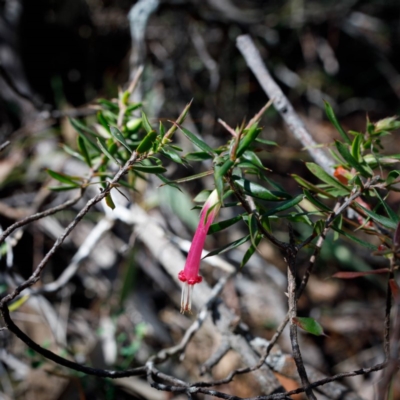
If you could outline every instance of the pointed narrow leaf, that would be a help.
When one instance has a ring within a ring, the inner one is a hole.
[[[101,150],[100,150],[92,136],[88,135],[87,135],[82,131],[75,128],[79,135],[85,142],[87,144],[97,153],[100,154],[101,152]]]
[[[300,186],[316,193],[318,193],[326,197],[330,198],[334,198],[335,197],[317,186],[307,181],[301,177],[295,174],[291,174],[291,175],[296,182],[299,183]]]
[[[347,144],[351,144],[351,140],[350,139],[342,127],[337,119],[331,106],[328,102],[324,101],[325,105],[325,111],[327,115],[328,118],[340,134],[342,138]]]
[[[113,137],[119,142],[130,152],[132,152],[123,135],[119,129],[113,126],[110,126],[110,132]]]
[[[389,218],[395,222],[400,222],[400,218],[388,205],[382,198],[377,190],[374,188],[373,190],[380,202],[383,206]]]
[[[319,210],[321,210],[327,212],[331,212],[332,210],[328,207],[313,196],[308,190],[304,190],[304,193],[307,200],[311,203]]]
[[[54,171],[50,169],[47,169],[47,173],[53,178],[57,180],[62,183],[77,187],[80,187],[80,184],[75,181],[78,180],[73,178],[75,177],[67,176],[69,175],[59,173]]]
[[[219,200],[222,206],[224,205],[223,202],[223,193],[224,183],[222,174],[220,172],[220,168],[219,166],[215,166],[214,171],[214,176],[215,186],[217,190]]]
[[[95,131],[88,127],[78,120],[73,118],[69,118],[69,121],[76,131],[81,132],[86,132],[90,134],[91,136],[95,137],[99,137],[99,136]]]
[[[351,148],[351,154],[357,162],[362,162],[361,151],[363,137],[360,133],[358,136],[357,134],[353,140]]]
[[[322,181],[335,188],[340,190],[340,192],[344,194],[342,195],[347,195],[350,191],[350,189],[345,186],[333,177],[324,171],[321,167],[314,163],[309,162],[307,163],[306,164],[307,168],[317,177]]]
[[[320,335],[326,336],[324,333],[322,326],[318,323],[315,319],[307,317],[296,317],[292,320],[295,325],[296,325],[307,332],[317,336],[322,336]]]
[[[179,128],[186,137],[196,146],[201,150],[211,155],[212,157],[215,153],[214,150],[206,143],[195,135],[185,128],[178,125]]]
[[[149,173],[158,174],[166,172],[167,170],[165,167],[157,165],[145,165],[135,164],[132,168],[133,171],[137,171]]]
[[[276,142],[272,141],[259,138],[255,138],[257,139],[254,141],[267,145],[274,146],[278,146],[278,144]]]
[[[235,162],[229,159],[228,158],[222,165],[218,167],[218,173],[217,171],[218,176],[223,177],[226,175],[229,170],[233,167],[234,163]]]
[[[163,184],[159,186],[161,186],[168,185],[175,188],[176,189],[180,191],[182,191],[181,190],[178,185],[177,185],[173,182],[164,177],[162,174],[156,174],[158,177],[163,183]]]
[[[135,103],[128,105],[128,107],[126,109],[126,114],[130,114],[133,111],[141,107],[142,107],[142,103],[140,102],[136,103]]]
[[[253,245],[256,249],[257,247],[256,240],[259,235],[257,219],[253,212],[252,214],[249,215],[249,219],[248,223],[250,236],[252,247]]]
[[[105,117],[101,111],[100,110],[97,114],[97,118],[100,123],[107,132],[110,133],[110,128],[108,120]]]
[[[92,165],[92,161],[86,146],[85,141],[81,136],[78,136],[78,140],[77,138],[78,143],[78,147],[81,152],[84,159],[87,164],[91,169]]]
[[[250,128],[240,142],[236,153],[236,157],[238,158],[242,156],[243,154],[255,140],[257,137],[261,130],[261,129],[258,128],[257,123],[254,123]]]
[[[298,195],[298,196],[290,200],[283,202],[279,205],[269,210],[265,213],[262,214],[262,218],[265,218],[269,216],[274,215],[279,212],[282,211],[286,210],[297,205],[298,204],[303,200],[304,196],[305,195]]]
[[[241,262],[240,267],[241,268],[243,268],[247,263],[255,252],[258,245],[262,238],[262,235],[257,235],[257,236],[254,241],[255,243],[251,245],[247,251],[246,252]]]
[[[185,155],[184,158],[189,161],[201,161],[214,158],[208,153],[206,152],[190,152]]]
[[[338,141],[335,141],[335,144],[338,151],[345,161],[352,167],[356,169],[362,176],[367,177],[371,177],[373,174],[369,171],[369,167],[365,167],[358,162],[351,154],[346,145]]]
[[[97,142],[99,146],[102,151],[110,160],[114,162],[118,165],[120,165],[120,164],[108,150],[106,145],[104,141],[102,139],[98,138],[97,137]]]
[[[165,146],[162,150],[162,152],[166,157],[170,159],[176,163],[180,164],[184,164],[184,160],[182,158],[176,151],[171,148],[167,148]]]
[[[115,203],[114,203],[110,193],[108,193],[105,198],[105,203],[106,201],[107,206],[113,210],[115,209]]]
[[[265,200],[272,201],[278,201],[283,200],[288,197],[288,196],[283,193],[279,193],[279,195],[276,195],[272,192],[260,185],[245,179],[237,179],[234,183],[243,189],[245,193],[253,197]]]
[[[353,204],[360,208],[369,216],[375,221],[379,223],[385,227],[389,229],[396,229],[397,227],[397,223],[391,219],[380,215],[364,207],[355,201]]]
[[[152,149],[152,147],[158,136],[156,131],[150,131],[139,144],[136,150],[138,154],[146,153],[147,152]]]
[[[118,112],[119,108],[117,104],[105,99],[98,99],[97,102],[103,106],[111,111]]]
[[[230,250],[234,249],[248,241],[250,239],[250,235],[249,235],[242,237],[242,238],[232,242],[218,249],[212,251],[206,255],[203,259],[216,255],[224,253]]]
[[[153,129],[149,122],[147,117],[145,113],[142,110],[141,116],[142,114],[142,122],[143,126],[147,133],[149,133],[154,130]]]
[[[332,226],[332,229],[340,234],[357,243],[364,247],[365,247],[371,250],[375,251],[379,248],[378,247],[370,243],[360,239],[354,235],[339,228],[335,226]]]
[[[243,219],[242,216],[243,215],[239,215],[234,217],[227,220],[217,222],[212,224],[209,229],[208,231],[208,235],[218,232],[227,228],[235,224],[241,220]]]
[[[74,157],[79,159],[84,162],[85,162],[85,160],[83,156],[79,153],[75,151],[71,148],[68,146],[64,144],[62,146],[65,152]]]
[[[72,186],[73,185],[69,186],[50,186],[46,187],[50,190],[55,191],[65,191],[72,190],[80,188],[80,186],[75,186],[77,185]]]

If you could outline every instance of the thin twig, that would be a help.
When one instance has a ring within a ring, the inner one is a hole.
[[[297,247],[295,245],[294,235],[292,225],[289,226],[290,245],[285,254],[285,260],[287,264],[288,282],[288,298],[290,329],[290,337],[293,355],[296,365],[303,387],[306,387],[306,394],[309,399],[316,400],[316,398],[309,386],[309,382],[306,370],[303,362],[299,344],[298,342],[297,327],[295,320],[297,317],[297,307],[296,284],[296,274],[297,266],[296,262],[298,251]]]
[[[273,79],[265,65],[257,48],[249,35],[242,35],[237,38],[236,46],[242,54],[247,64],[254,74],[264,91],[273,102],[275,107],[285,121],[287,125],[296,138],[307,148],[312,158],[326,171],[332,175],[334,161],[321,149],[316,147],[317,143],[313,139],[309,132],[306,129],[303,123],[282,91]]]
[[[32,349],[48,359],[58,364],[74,370],[99,377],[106,377],[114,379],[119,378],[137,375],[144,375],[146,372],[146,367],[141,367],[130,369],[123,371],[116,371],[92,368],[74,362],[59,356],[56,354],[42,347],[34,341],[17,327],[10,317],[9,311],[7,306],[4,302],[1,307],[2,314],[7,328]]]
[[[0,152],[4,150],[6,147],[10,145],[10,141],[8,141],[4,142],[4,143],[0,145]]]
[[[76,204],[82,197],[83,193],[83,190],[81,190],[80,194],[73,198],[62,204],[41,212],[36,213],[16,222],[8,227],[0,236],[0,244],[14,231],[19,228],[32,222],[46,217],[54,214]]]
[[[136,152],[133,152],[131,156],[124,166],[117,173],[112,180],[104,190],[94,197],[90,199],[64,231],[62,235],[59,237],[28,279],[15,288],[13,292],[2,298],[0,302],[0,308],[3,309],[3,307],[21,293],[26,288],[31,286],[38,281],[43,270],[50,259],[76,226],[89,211],[93,205],[95,205],[106,197],[115,185],[136,161],[138,156]]]

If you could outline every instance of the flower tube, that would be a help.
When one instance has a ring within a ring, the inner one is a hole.
[[[187,312],[191,312],[191,302],[193,287],[196,283],[201,283],[202,278],[199,274],[201,256],[208,230],[220,208],[217,191],[215,189],[207,199],[201,211],[199,223],[192,241],[184,269],[178,273],[178,277],[183,283],[181,302],[181,313]]]

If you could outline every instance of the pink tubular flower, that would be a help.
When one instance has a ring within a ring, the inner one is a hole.
[[[208,230],[220,208],[217,191],[215,189],[207,199],[201,211],[199,224],[196,230],[188,255],[184,269],[178,273],[178,277],[184,284],[182,289],[181,308],[181,314],[187,311],[191,312],[191,302],[193,286],[198,283],[202,282],[202,278],[199,274],[201,256]]]

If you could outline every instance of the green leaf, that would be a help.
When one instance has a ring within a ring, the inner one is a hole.
[[[320,194],[326,197],[330,198],[334,198],[334,196],[325,191],[313,184],[307,181],[301,177],[295,174],[291,174],[291,175],[300,186],[304,188]]]
[[[243,215],[239,215],[234,217],[227,220],[222,221],[214,223],[211,225],[208,231],[208,235],[218,232],[227,228],[235,224],[243,219],[242,216]]]
[[[209,153],[205,152],[190,152],[185,155],[184,158],[189,161],[202,161],[214,158]]]
[[[76,182],[76,180],[80,180],[80,178],[76,178],[68,175],[59,173],[54,171],[50,169],[47,169],[47,173],[53,178],[61,182],[62,183],[68,184],[68,185],[76,187],[80,187],[80,184]]]
[[[338,141],[335,141],[336,147],[340,154],[343,158],[349,165],[357,170],[362,176],[367,177],[371,177],[373,174],[369,167],[365,167],[358,162],[351,154],[346,145],[345,145]]]
[[[158,136],[157,132],[155,131],[150,131],[139,144],[136,150],[138,154],[146,153],[147,152],[152,149],[152,147]]]
[[[253,197],[269,201],[277,201],[284,200],[288,196],[283,193],[278,193],[281,195],[276,195],[272,192],[260,185],[245,179],[238,179],[233,182],[243,189],[245,193]]]
[[[102,151],[110,160],[114,162],[118,165],[120,165],[120,164],[109,151],[105,143],[102,138],[97,138],[97,142],[99,146]]]
[[[81,136],[78,136],[77,143],[78,141],[78,147],[87,165],[91,168],[92,166],[92,161],[86,146],[85,141]]]
[[[214,176],[215,186],[217,190],[219,200],[222,206],[223,206],[223,191],[224,185],[223,176],[220,172],[220,168],[222,167],[216,166],[215,165],[214,172]]]
[[[362,144],[363,137],[360,133],[359,135],[356,135],[352,143],[351,150],[351,154],[358,163],[359,161],[359,163],[363,161],[361,154]]]
[[[62,146],[65,152],[72,156],[81,160],[81,161],[85,162],[85,160],[81,154],[75,151],[67,145],[63,144]],[[79,135],[78,138],[80,137]]]
[[[308,190],[304,190],[304,192],[306,199],[318,209],[326,212],[331,212],[332,210],[328,207],[313,196]]]
[[[100,123],[107,132],[110,133],[110,128],[109,123],[101,111],[100,110],[97,114],[97,118]]]
[[[98,99],[97,102],[103,106],[103,107],[108,109],[111,111],[118,112],[119,108],[119,107],[117,104],[105,99]]]
[[[142,107],[142,103],[140,102],[136,103],[133,103],[127,106],[125,114],[129,114],[133,111],[141,107]]]
[[[75,185],[73,186],[50,186],[46,187],[50,190],[55,191],[66,191],[76,189],[80,187]]]
[[[389,229],[396,229],[397,225],[397,222],[392,220],[392,219],[379,215],[372,211],[360,205],[359,203],[353,202],[353,203],[356,207],[360,207],[363,211],[375,221],[379,223],[383,226]]]
[[[86,132],[93,136],[94,137],[99,137],[99,136],[95,131],[88,127],[78,120],[73,118],[70,118],[69,120],[71,124],[78,133],[81,132]]]
[[[257,236],[254,241],[254,245],[253,243],[246,252],[241,262],[240,267],[241,268],[243,268],[247,263],[255,252],[258,245],[262,238],[262,235],[257,235]]]
[[[212,156],[215,154],[214,150],[207,144],[202,140],[185,128],[178,125],[179,128],[186,137],[196,146],[201,150],[211,155]]]
[[[235,162],[229,159],[222,164],[223,165],[218,166],[218,173],[217,171],[218,176],[223,177],[226,175],[229,170],[233,167],[234,163]]]
[[[258,124],[256,123],[255,122],[245,134],[245,136],[241,139],[236,153],[236,157],[238,158],[242,156],[243,154],[255,140],[260,132],[262,130],[258,128]]]
[[[183,161],[181,156],[174,150],[173,149],[164,147],[162,150],[163,153],[166,157],[179,164],[184,164],[184,161]]]
[[[213,172],[211,169],[210,171],[206,171],[201,173],[186,177],[178,179],[172,181],[168,181],[168,184],[175,183],[175,184],[178,183],[178,184],[194,180],[202,178],[213,174]],[[165,185],[160,185],[163,186]]]
[[[392,170],[394,171],[390,171],[387,178],[386,179],[386,183],[389,185],[393,183],[400,175],[400,171],[398,170]]]
[[[335,188],[339,190],[340,193],[343,193],[340,195],[346,195],[350,193],[350,189],[345,186],[333,177],[324,171],[321,167],[314,163],[310,162],[306,163],[307,168],[317,177],[322,181]]]
[[[144,128],[148,134],[153,131],[153,129],[147,118],[146,114],[142,111],[141,116],[142,114],[142,123]]]
[[[78,121],[73,119],[70,119],[70,121],[73,126],[78,133],[81,138],[94,150],[97,152],[95,153],[101,153],[101,150],[100,150],[92,136],[87,136],[84,132],[79,126],[83,124],[77,125]],[[96,137],[98,137],[97,134]]]
[[[257,155],[252,151],[247,150],[243,155],[243,159],[247,160],[248,161],[255,166],[259,168],[264,170],[266,169]]]
[[[307,332],[317,336],[322,336],[320,335],[326,336],[324,333],[322,326],[318,323],[315,319],[307,317],[296,317],[292,320],[295,325],[296,325]]]
[[[250,237],[252,245],[256,248],[257,247],[256,240],[259,235],[258,227],[257,218],[254,214],[255,213],[251,213],[249,216],[248,222]]]
[[[283,202],[279,205],[269,210],[265,213],[262,214],[262,218],[265,218],[269,216],[274,215],[279,212],[283,211],[295,206],[300,203],[303,199],[305,195],[298,195],[298,196],[290,200]]]
[[[178,185],[177,185],[173,182],[164,177],[162,174],[156,174],[158,177],[163,183],[163,184],[159,186],[161,186],[168,185],[180,191],[182,191],[181,190]]]
[[[148,165],[143,165],[135,164],[132,168],[133,171],[137,171],[155,174],[158,174],[166,172],[167,170],[166,168],[162,166]]]
[[[105,203],[106,201],[107,206],[113,210],[115,209],[115,203],[114,203],[110,193],[108,193],[105,198]]]
[[[267,145],[274,146],[278,146],[278,144],[276,142],[268,140],[265,140],[257,137],[255,141],[259,143],[261,143]]]
[[[342,138],[347,144],[351,144],[351,140],[350,139],[340,124],[336,117],[332,108],[328,102],[324,101],[325,105],[325,111],[329,120],[334,126],[340,134]]]
[[[250,235],[247,235],[224,246],[218,249],[212,251],[207,254],[203,259],[216,255],[224,253],[230,250],[234,249],[248,241],[250,239]]]
[[[110,126],[110,132],[113,137],[119,142],[131,153],[132,151],[126,141],[123,135],[119,129],[113,126]]]
[[[142,125],[142,119],[140,118],[135,118],[130,120],[126,123],[126,127],[130,133],[134,133],[138,131]]]
[[[394,221],[398,223],[400,221],[400,217],[393,211],[381,197],[378,191],[374,188],[373,189],[373,190],[376,195],[380,201],[380,202],[383,206],[389,218]]]
[[[375,251],[379,248],[378,247],[370,243],[360,239],[354,235],[350,233],[338,228],[339,227],[332,226],[332,229],[349,239],[361,245],[362,246],[374,251]]]
[[[320,236],[325,228],[325,221],[323,220],[319,220],[314,224],[314,228],[313,230],[316,236]]]

